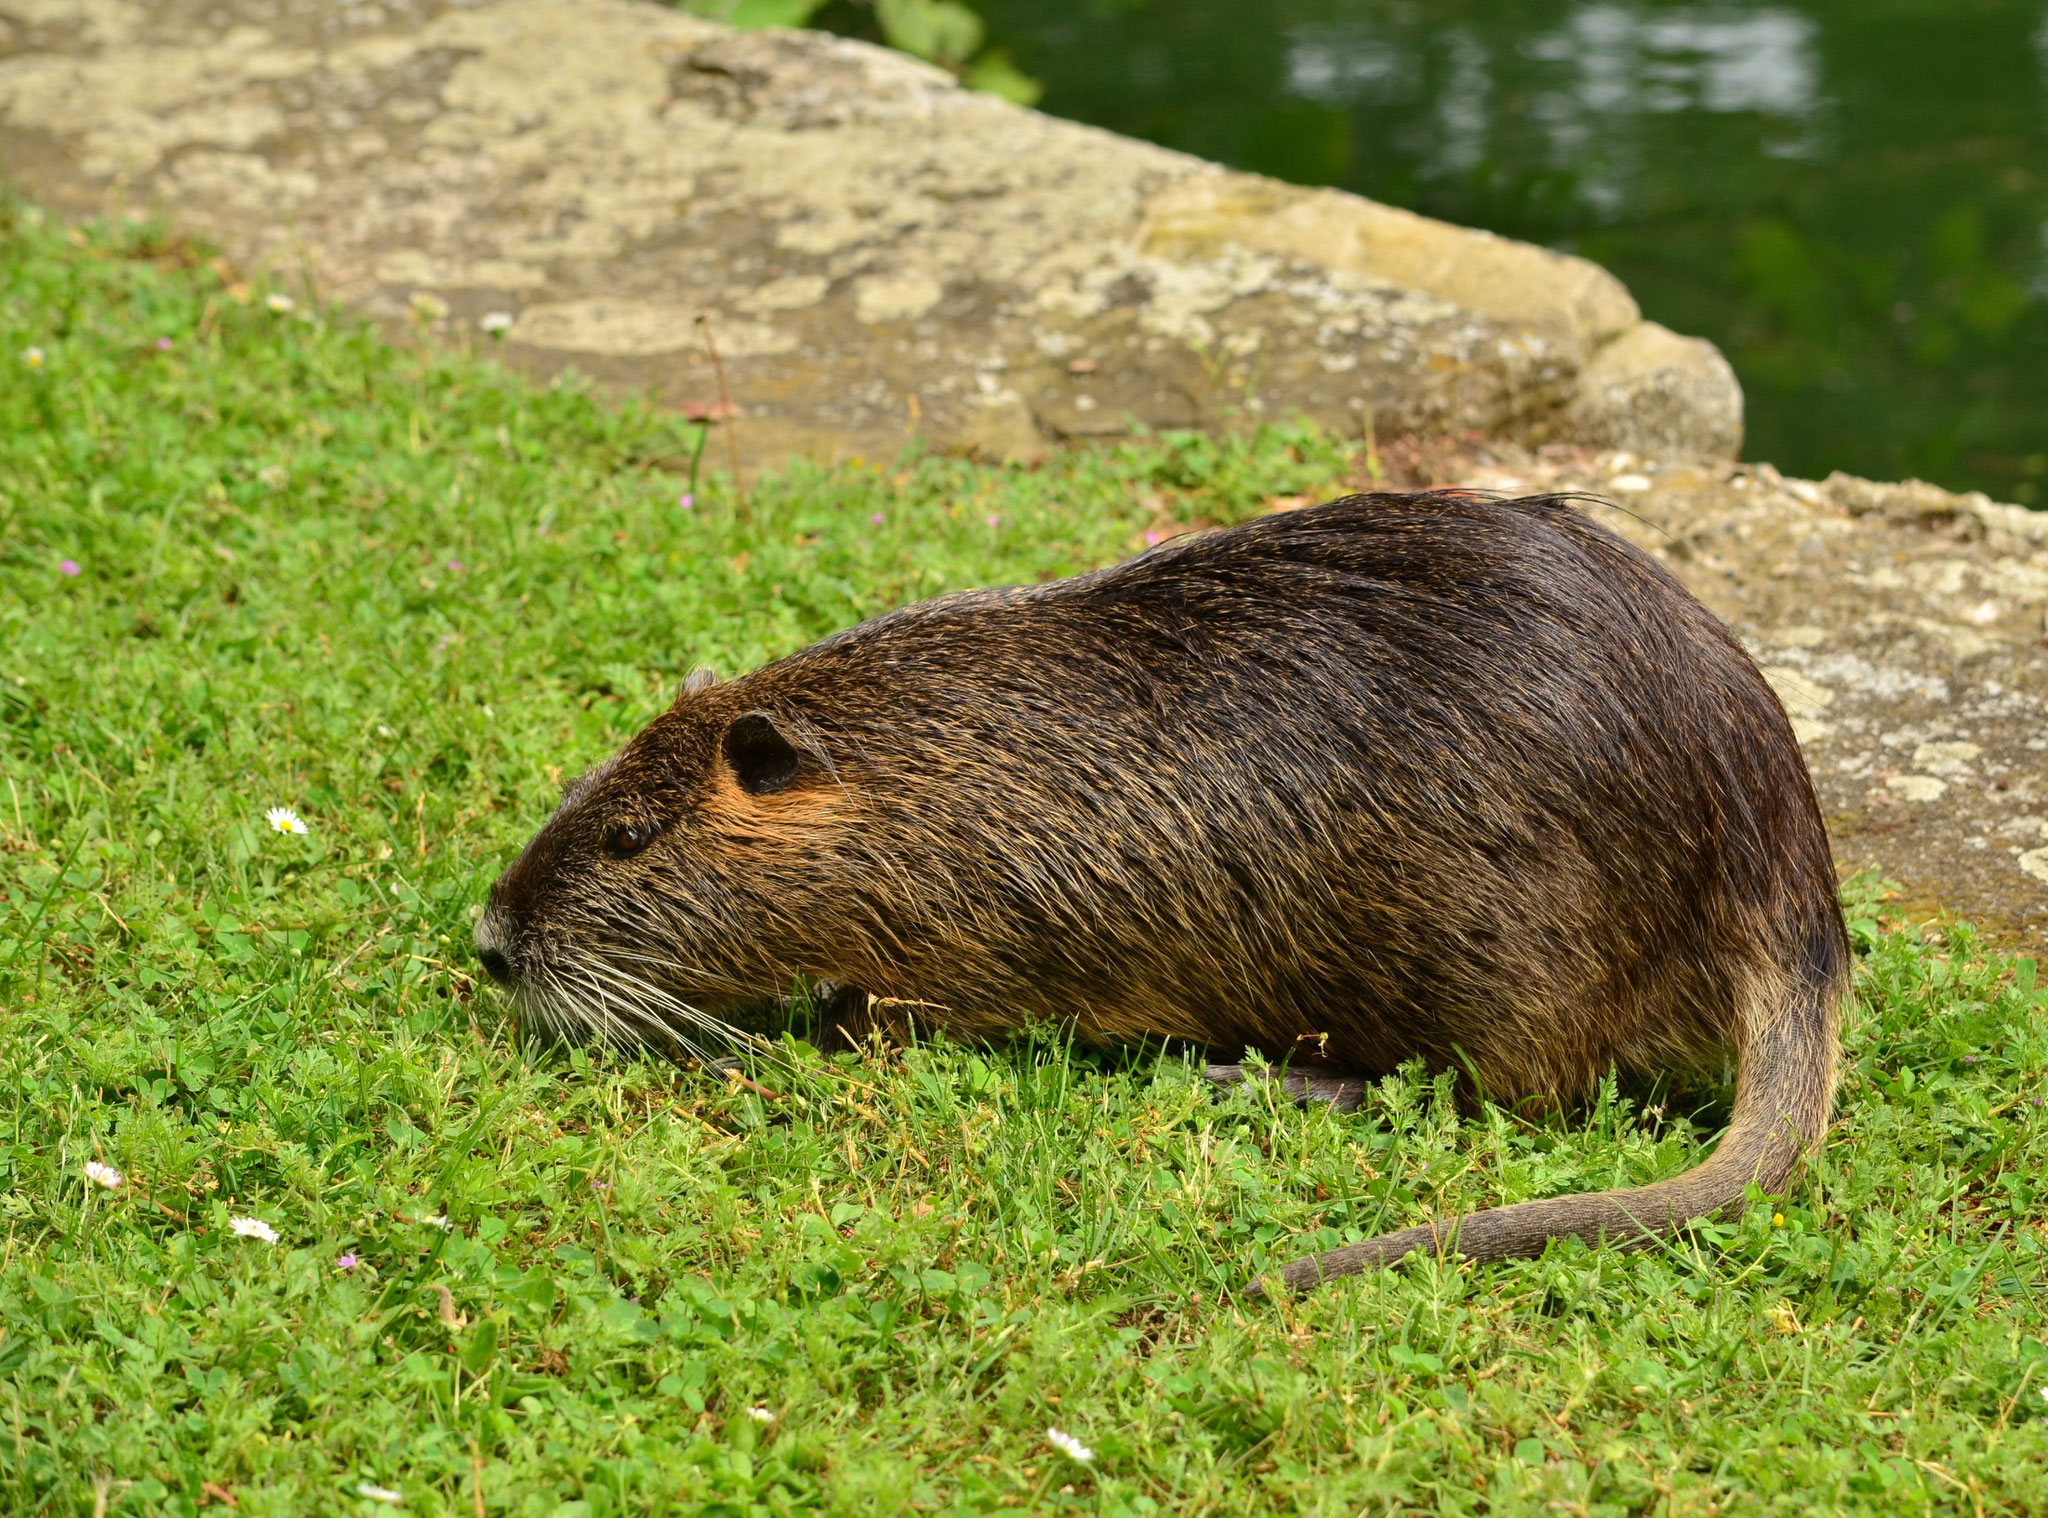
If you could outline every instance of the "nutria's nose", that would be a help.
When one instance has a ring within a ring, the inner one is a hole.
[[[475,946],[481,966],[498,983],[508,985],[514,981],[515,971],[511,952],[512,940],[509,925],[495,908],[490,908],[479,918],[474,933]]]

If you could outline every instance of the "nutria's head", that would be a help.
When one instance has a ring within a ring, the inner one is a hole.
[[[817,917],[821,858],[828,858],[855,800],[813,731],[793,709],[777,711],[758,677],[723,685],[703,670],[688,679],[673,705],[614,756],[569,784],[554,815],[494,884],[474,936],[485,971],[509,989],[523,1021],[557,1035],[698,1055],[725,1042],[734,1010],[790,993],[795,976],[831,973],[802,926]]]

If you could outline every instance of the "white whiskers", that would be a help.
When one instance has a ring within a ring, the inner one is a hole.
[[[656,972],[677,967],[653,955],[631,951],[578,956],[566,962],[529,964],[514,1002],[525,1021],[552,1036],[566,1038],[593,1037],[628,1055],[653,1046],[709,1065],[747,1048],[780,1064],[772,1045],[759,1035],[735,1025],[686,1000],[621,961]],[[689,979],[725,979],[690,975]]]

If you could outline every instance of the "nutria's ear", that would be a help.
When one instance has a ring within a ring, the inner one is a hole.
[[[801,767],[801,755],[776,726],[774,719],[766,712],[752,711],[735,718],[724,735],[722,751],[742,790],[757,796],[783,791],[794,783]]]
[[[682,685],[680,694],[691,695],[702,691],[717,683],[717,677],[714,670],[707,666],[699,666],[689,673]]]

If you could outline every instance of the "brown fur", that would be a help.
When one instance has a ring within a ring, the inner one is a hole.
[[[667,712],[582,782],[493,889],[478,947],[536,1020],[629,1043],[684,1044],[725,1009],[817,979],[920,1007],[919,1019],[965,1037],[1000,1036],[1029,1018],[1071,1020],[1087,1040],[1179,1036],[1232,1052],[1251,1047],[1338,1095],[1417,1057],[1499,1102],[1584,1100],[1608,1069],[1651,1073],[1732,1051],[1740,1070],[1734,1121],[1715,1154],[1695,1171],[1639,1190],[1528,1203],[1382,1237],[1284,1270],[1295,1287],[1432,1248],[1489,1259],[1534,1253],[1561,1234],[1630,1244],[1739,1205],[1747,1182],[1773,1191],[1824,1132],[1833,1094],[1836,1010],[1849,965],[1825,834],[1789,723],[1762,677],[1718,622],[1655,563],[1555,499],[1501,502],[1445,492],[1352,498],[1171,544],[1110,569],[1045,586],[954,595],[878,618],[726,685],[695,678]]]

